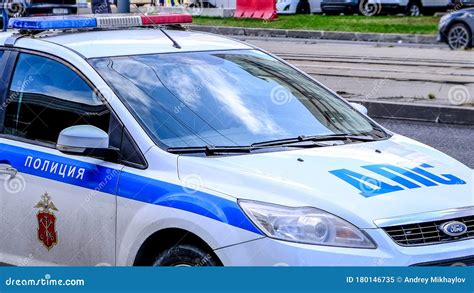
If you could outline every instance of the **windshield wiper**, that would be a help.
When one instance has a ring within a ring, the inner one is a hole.
[[[337,140],[356,141],[365,142],[376,141],[373,137],[366,135],[359,135],[337,134],[333,134],[329,135],[321,135],[307,136],[303,135],[293,138],[289,138],[285,139],[275,140],[260,142],[252,144],[251,147],[264,147],[277,146],[281,146],[303,142],[320,142]]]
[[[249,146],[210,146],[212,145],[193,147],[176,147],[167,149],[168,152],[176,154],[189,154],[202,153],[209,156],[224,154],[245,154],[252,153],[252,151],[275,147],[299,147],[303,148],[308,147],[326,146],[321,144],[316,144],[318,142],[331,141],[335,140],[356,141],[366,142],[375,141],[374,137],[366,136],[349,135],[341,134],[333,134],[331,135],[301,136],[295,138],[267,141],[255,143]],[[296,144],[303,142],[314,142],[315,144],[310,145],[302,144]]]
[[[178,154],[184,154],[203,153],[208,156],[219,154],[224,154],[228,153],[233,154],[241,154],[250,153],[254,150],[259,148],[258,147],[246,146],[213,146],[207,145],[209,146],[191,147],[182,147],[168,148],[167,151],[171,153]]]

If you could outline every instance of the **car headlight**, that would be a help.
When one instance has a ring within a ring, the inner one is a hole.
[[[260,229],[269,237],[281,240],[308,244],[357,248],[377,248],[369,236],[353,225],[346,221],[327,212],[314,208],[307,207],[295,208],[276,205],[252,201],[240,200],[239,203],[243,210],[257,227]]]

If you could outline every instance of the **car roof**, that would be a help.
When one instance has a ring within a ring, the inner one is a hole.
[[[145,54],[166,53],[220,50],[251,49],[252,47],[241,42],[227,38],[211,34],[180,30],[166,30],[166,33],[180,45],[181,49],[174,47],[172,42],[160,29],[152,28],[135,28],[131,29],[104,30],[53,32],[44,32],[35,36],[27,36],[18,40],[15,46],[22,47],[22,39],[29,38],[33,38],[39,41],[52,43],[72,50],[86,58],[92,58],[114,56],[139,55]],[[3,45],[8,37],[12,36],[12,32],[0,33],[0,45]],[[32,42],[25,42],[30,46]]]

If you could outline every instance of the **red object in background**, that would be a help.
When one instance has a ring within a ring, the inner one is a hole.
[[[141,16],[142,24],[143,25],[168,24],[175,24],[188,23],[192,23],[192,15],[188,14],[178,14],[168,13],[164,13],[162,14],[143,16]]]
[[[237,6],[236,11],[234,17],[239,18],[254,18],[268,20],[273,20],[277,18],[276,9],[276,0],[237,0]]]

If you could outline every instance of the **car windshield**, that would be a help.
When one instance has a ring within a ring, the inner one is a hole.
[[[259,142],[285,139],[291,137],[344,134],[353,135],[374,135],[381,132],[377,126],[332,93],[297,70],[267,54],[256,50],[235,50],[145,55],[100,58],[89,60],[120,98],[126,103],[135,116],[157,143],[165,147],[174,148],[213,146],[249,146]]]

